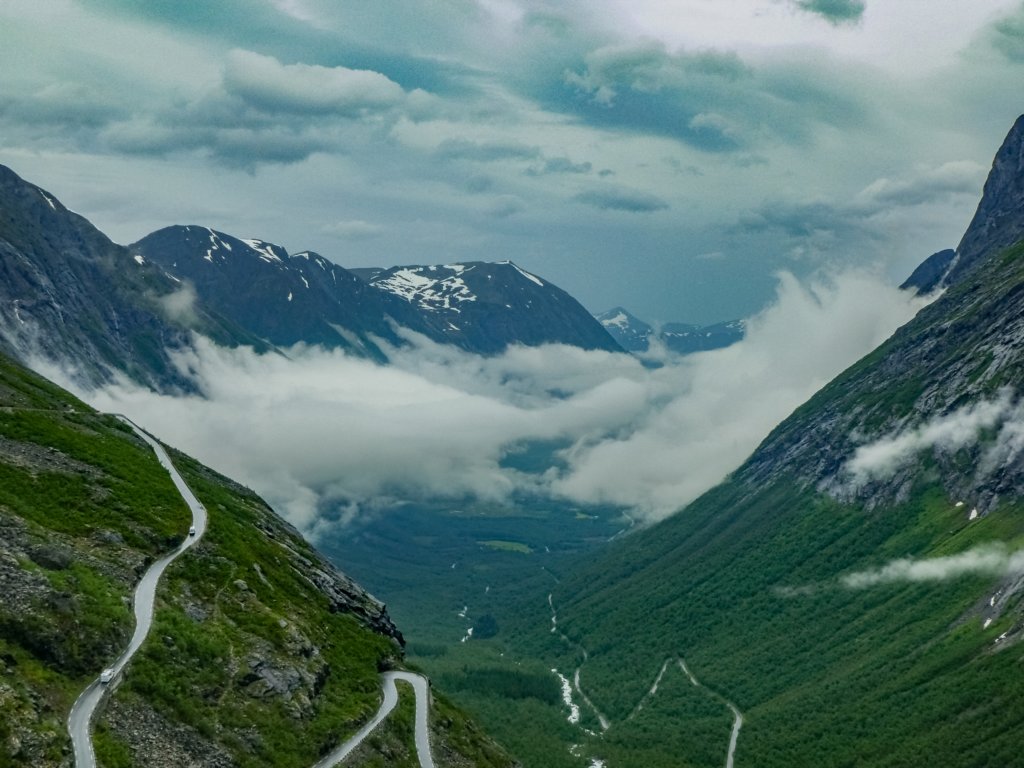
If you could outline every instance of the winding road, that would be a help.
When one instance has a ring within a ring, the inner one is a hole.
[[[726,705],[733,715],[734,719],[727,752],[725,768],[734,768],[734,760],[739,734],[743,724],[743,715],[735,704],[720,694],[699,682],[693,674],[682,657],[676,658],[680,667],[694,686],[702,689]]]
[[[91,733],[91,722],[97,709],[109,690],[115,686],[122,671],[143,643],[152,625],[156,590],[160,578],[168,566],[201,539],[207,528],[207,512],[177,471],[162,445],[126,417],[117,416],[152,448],[160,463],[169,473],[178,491],[191,510],[194,535],[187,535],[178,548],[155,561],[145,573],[136,588],[133,597],[136,626],[128,647],[111,666],[112,678],[105,684],[98,678],[90,683],[75,701],[68,718],[68,729],[73,746],[75,768],[97,768]],[[374,718],[349,739],[317,763],[313,768],[329,768],[339,763],[364,740],[390,713],[398,703],[397,679],[407,682],[413,686],[416,701],[415,718],[415,742],[421,768],[435,768],[430,748],[428,719],[429,685],[425,677],[409,672],[395,671],[382,674],[383,702]]]
[[[172,464],[166,452],[158,442],[125,417],[118,416],[126,423],[153,449],[159,461],[168,471],[177,489],[190,508],[195,535],[187,535],[177,549],[155,561],[145,573],[136,588],[133,599],[136,622],[135,630],[128,647],[112,665],[113,677],[108,683],[101,683],[99,678],[90,683],[74,703],[68,719],[68,729],[72,740],[75,768],[95,768],[96,764],[90,730],[94,713],[109,689],[115,685],[121,672],[143,643],[152,625],[156,589],[161,576],[171,563],[200,540],[205,531],[207,523],[206,509],[196,498]]]
[[[701,683],[691,671],[682,656],[674,658],[679,667],[692,684],[723,704],[730,710],[733,716],[733,723],[726,755],[725,768],[734,768],[735,756],[739,735],[744,721],[743,714],[734,703],[719,693]],[[644,706],[657,692],[659,686],[673,658],[666,658],[648,692],[644,695],[625,719],[629,721],[642,710]],[[553,601],[553,595],[549,592],[548,599],[551,615],[551,623],[550,632],[556,634],[565,642],[578,648],[582,652],[585,663],[589,656],[586,649],[582,645],[574,643],[563,633],[559,630],[556,610]],[[601,726],[602,734],[610,728],[612,723],[606,719],[580,687],[580,666],[575,669],[575,688],[584,701],[597,717]],[[563,685],[567,685],[567,681],[559,674],[563,681]],[[603,761],[595,761],[603,766]],[[554,668],[552,672],[558,674]]]
[[[429,689],[427,678],[410,672],[393,671],[382,674],[383,701],[376,715],[353,736],[318,762],[313,768],[330,768],[340,763],[372,733],[394,709],[398,702],[397,680],[408,682],[413,686],[416,701],[415,718],[415,740],[419,761],[421,768],[435,768],[430,748],[428,719]]]

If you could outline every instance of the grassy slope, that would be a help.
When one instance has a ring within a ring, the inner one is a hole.
[[[379,670],[400,660],[399,647],[343,611],[331,612],[328,599],[302,575],[307,566],[324,567],[317,553],[254,494],[178,453],[174,462],[211,513],[205,540],[169,569],[160,585],[154,629],[95,725],[99,763],[110,768],[192,762],[206,765],[307,766],[322,752],[356,730],[379,705]],[[67,713],[79,690],[120,653],[131,632],[130,594],[146,564],[178,542],[189,524],[189,512],[151,450],[117,419],[96,413],[64,391],[0,355],[0,579],[9,589],[0,609],[0,765],[68,765]],[[439,696],[432,714],[439,765],[508,766],[513,762],[456,709]],[[369,746],[353,764],[388,764],[397,737],[415,755],[402,713],[411,710],[411,695],[384,739]]]
[[[98,415],[55,386],[0,357],[0,522],[5,528],[0,544],[8,572],[4,574],[5,601],[0,602],[0,657],[4,673],[0,681],[0,763],[32,761],[39,765],[57,765],[67,744],[64,720],[76,695],[101,665],[112,660],[130,636],[132,620],[127,602],[138,567],[163,550],[188,527],[189,512],[152,454],[127,439],[120,421]]]
[[[153,631],[126,679],[126,693],[139,695],[170,720],[186,723],[221,744],[242,766],[308,766],[337,742],[354,732],[380,704],[378,669],[398,659],[398,649],[388,639],[366,629],[347,613],[330,613],[328,599],[294,568],[290,548],[314,562],[316,555],[276,517],[256,495],[231,485],[197,463],[177,453],[174,462],[211,515],[207,535],[195,551],[169,568]],[[255,661],[290,679],[295,689],[276,696],[252,676]]]
[[[990,598],[1007,583],[995,577],[969,576],[945,582],[890,584],[855,591],[841,585],[840,576],[908,556],[919,558],[959,553],[985,542],[1003,542],[1013,549],[1024,547],[1024,504],[1009,495],[988,515],[971,523],[950,492],[950,467],[970,467],[975,454],[966,451],[937,463],[925,455],[905,501],[872,507],[837,502],[790,474],[765,472],[772,464],[763,455],[669,521],[630,537],[598,559],[582,563],[552,588],[562,630],[590,652],[581,672],[584,688],[614,724],[603,737],[584,739],[587,753],[606,758],[614,768],[723,764],[731,719],[723,707],[718,717],[669,674],[638,716],[627,720],[665,660],[682,656],[705,685],[734,701],[747,716],[736,755],[737,765],[778,766],[826,765],[915,766],[934,759],[944,766],[1024,766],[1019,744],[1024,716],[1024,654],[1013,638],[1022,618],[1019,598],[986,629],[983,625]],[[1024,246],[1001,256],[887,344],[841,376],[790,418],[765,443],[774,448],[829,437],[829,432],[813,433],[822,414],[858,413],[868,429],[884,430],[917,407],[919,393],[938,386],[944,404],[961,405],[952,372],[974,385],[971,398],[1018,383],[1023,367],[1011,363],[990,371],[991,351],[980,344],[1001,338],[1015,340],[1016,312],[1000,315],[1024,287]],[[518,655],[534,654],[568,670],[583,661],[580,654],[548,632],[536,607],[545,597],[535,595],[528,619],[508,628],[517,636],[510,646]],[[899,350],[928,342],[917,376],[898,370]],[[1009,642],[996,640],[1010,629]]]

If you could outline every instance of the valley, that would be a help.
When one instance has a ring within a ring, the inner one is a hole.
[[[926,9],[878,0],[772,0],[556,3],[528,0],[363,4],[300,0],[208,3],[10,2],[0,4],[0,668],[0,768],[981,768],[1024,768],[1024,114],[1024,4],[1019,0],[952,0]]]

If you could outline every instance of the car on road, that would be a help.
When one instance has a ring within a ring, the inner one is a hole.
[[[113,679],[114,675],[114,670],[111,668],[107,668],[102,671],[100,677],[100,684],[108,684]]]
[[[194,526],[190,526],[189,531],[189,536],[194,536],[196,533],[196,527]]]

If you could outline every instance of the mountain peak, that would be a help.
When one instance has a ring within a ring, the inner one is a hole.
[[[942,283],[949,285],[986,256],[1011,245],[1024,237],[1024,114],[1017,119],[995,156],[991,170],[984,186],[983,195],[976,212],[956,251],[956,258]]]

